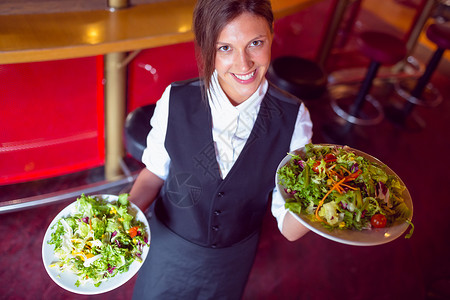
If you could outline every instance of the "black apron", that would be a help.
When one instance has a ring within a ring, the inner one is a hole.
[[[259,232],[254,234],[244,241],[231,247],[214,249],[196,245],[178,236],[170,230],[153,215],[149,220],[151,233],[151,242],[148,257],[139,271],[134,289],[133,299],[139,300],[146,299],[178,300],[205,299],[230,299],[237,300],[241,298],[255,257],[259,236]]]

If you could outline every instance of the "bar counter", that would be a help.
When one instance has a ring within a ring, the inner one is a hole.
[[[100,10],[43,14],[26,14],[0,15],[0,64],[4,64],[43,61],[64,59],[99,55],[116,52],[124,52],[168,45],[193,40],[193,35],[191,31],[192,14],[195,0],[173,0],[132,6],[127,8],[111,11],[106,9]],[[273,9],[276,18],[280,18],[310,6],[321,0],[272,0]]]

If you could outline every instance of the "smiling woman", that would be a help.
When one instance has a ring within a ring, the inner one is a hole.
[[[240,299],[253,263],[262,222],[274,184],[274,178],[277,166],[287,151],[301,147],[311,139],[312,127],[309,112],[300,100],[278,89],[265,79],[271,56],[273,14],[269,0],[199,0],[195,8],[193,26],[199,61],[201,78],[170,84],[157,104],[151,121],[152,128],[147,138],[147,146],[141,158],[146,167],[139,175],[130,192],[130,200],[144,210],[154,204],[150,225],[152,229],[152,246],[147,260],[139,272],[134,291],[134,299]],[[277,217],[281,223],[287,211],[277,210]]]

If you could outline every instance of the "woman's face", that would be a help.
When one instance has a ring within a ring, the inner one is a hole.
[[[263,80],[271,61],[271,54],[272,34],[266,20],[264,18],[247,13],[243,13],[225,26],[219,35],[216,48],[215,68],[218,74],[219,83],[233,105],[240,104],[249,98],[257,89]]]

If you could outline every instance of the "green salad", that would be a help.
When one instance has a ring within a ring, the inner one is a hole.
[[[74,213],[70,216],[59,219],[52,228],[54,230],[48,243],[55,245],[54,253],[58,260],[52,263],[50,267],[56,267],[63,271],[70,271],[76,274],[78,279],[74,285],[79,286],[91,282],[97,287],[104,281],[115,276],[116,274],[126,272],[134,261],[142,262],[141,256],[145,247],[149,246],[145,225],[136,219],[131,213],[127,194],[120,194],[116,203],[107,202],[101,198],[83,195],[76,200]]]
[[[376,163],[354,153],[347,146],[321,145],[307,144],[304,155],[289,154],[292,156],[289,162],[278,170],[278,181],[288,196],[285,205],[290,211],[307,216],[310,220],[320,222],[329,229],[369,230],[373,228],[381,228],[389,226],[398,221],[405,221],[411,225],[411,230],[405,237],[411,237],[414,227],[410,220],[412,212],[405,203],[402,195],[406,188],[396,176],[387,173],[383,165]]]

